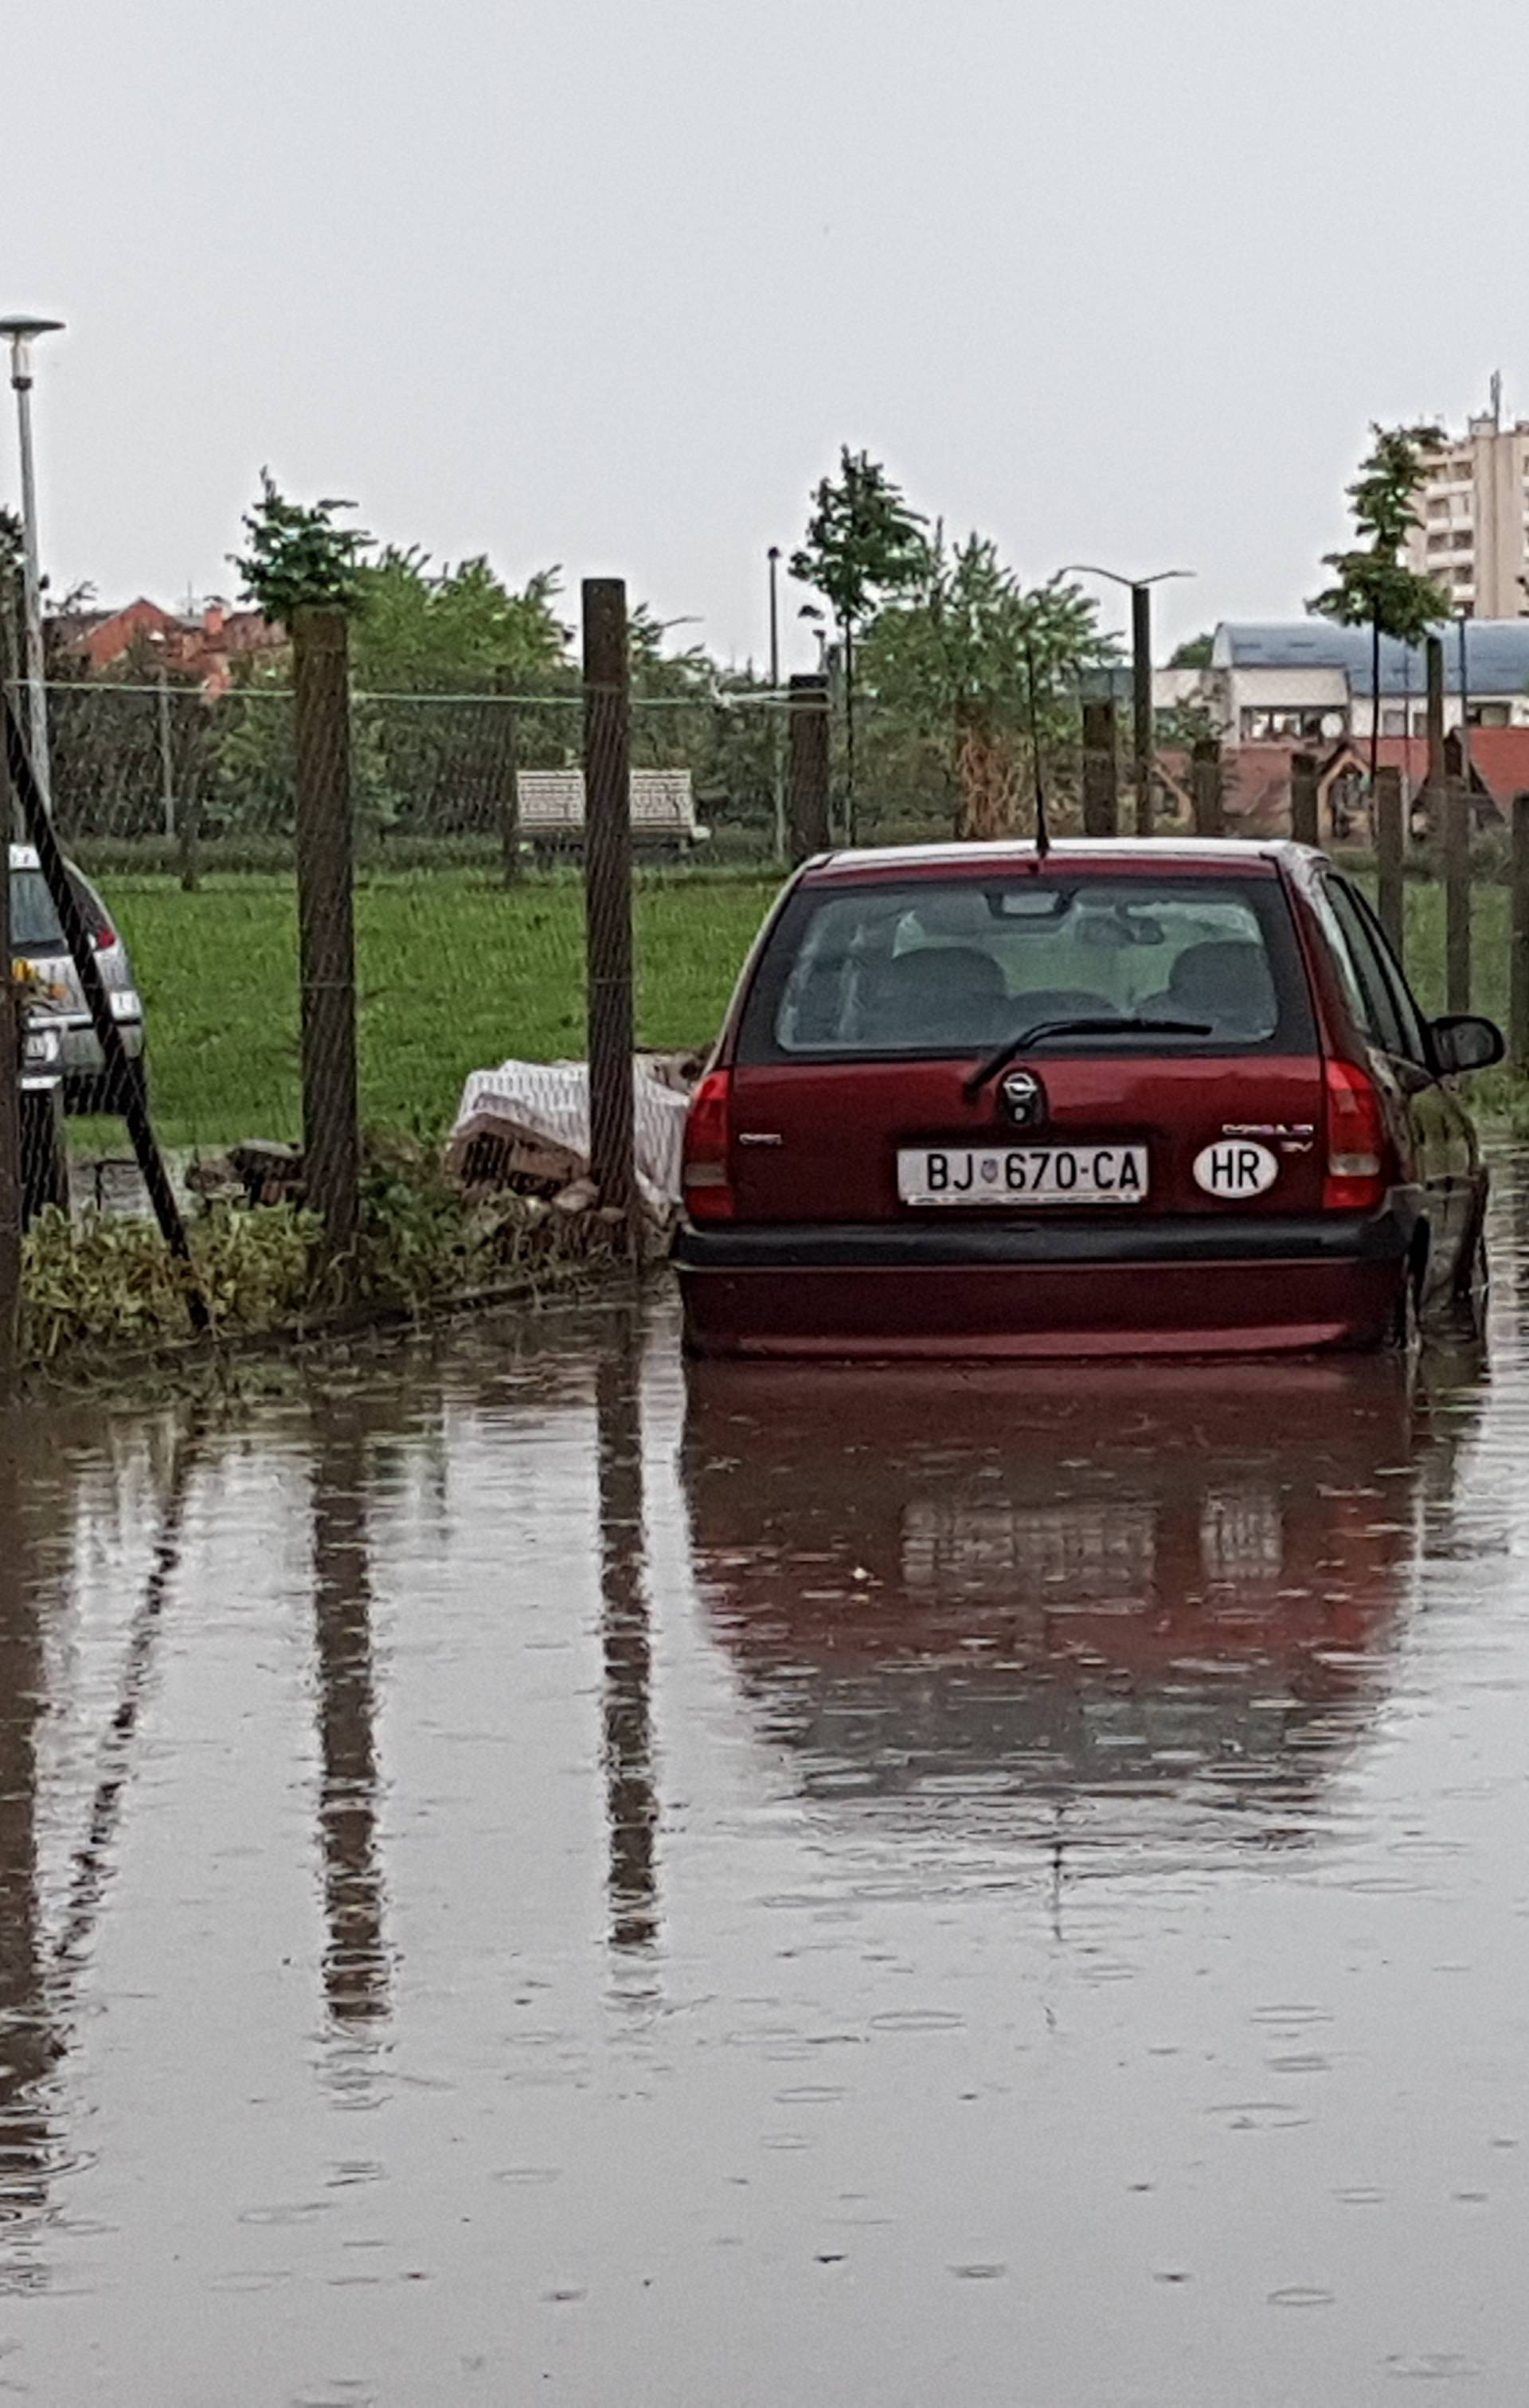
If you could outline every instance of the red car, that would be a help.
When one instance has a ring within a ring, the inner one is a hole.
[[[1426,1021],[1365,898],[1322,854],[1287,843],[1112,841],[848,852],[811,861],[787,884],[754,947],[689,1120],[684,1166],[685,1218],[675,1245],[691,1352],[700,1355],[983,1356],[1239,1353],[1406,1342],[1425,1303],[1470,1291],[1481,1274],[1486,1175],[1455,1078],[1502,1057],[1501,1032],[1475,1016]]]

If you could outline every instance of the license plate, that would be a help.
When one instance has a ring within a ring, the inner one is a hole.
[[[1148,1177],[1148,1149],[1140,1146],[961,1147],[901,1150],[898,1154],[898,1182],[900,1200],[910,1205],[942,1207],[1132,1205],[1146,1199]]]

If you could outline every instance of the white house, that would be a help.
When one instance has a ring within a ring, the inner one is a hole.
[[[1314,618],[1290,623],[1221,623],[1216,629],[1210,666],[1198,670],[1168,669],[1154,672],[1154,703],[1165,713],[1192,701],[1209,712],[1227,741],[1319,744],[1369,737],[1373,714],[1371,635],[1367,629],[1338,626]],[[1529,619],[1449,622],[1436,629],[1444,647],[1446,728],[1460,724],[1463,700],[1468,724],[1488,727],[1529,726]],[[1423,649],[1381,638],[1379,703],[1382,737],[1425,733],[1425,668]]]

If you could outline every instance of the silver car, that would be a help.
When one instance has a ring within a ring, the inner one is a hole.
[[[65,1103],[73,1111],[119,1109],[121,1098],[110,1094],[101,1051],[77,974],[34,848],[13,844],[9,848],[11,947],[14,959],[44,993],[61,1035]],[[73,864],[65,867],[93,942],[105,987],[131,1064],[141,1065],[144,1055],[143,1007],[130,954],[99,895]]]

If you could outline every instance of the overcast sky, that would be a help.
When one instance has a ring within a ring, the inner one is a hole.
[[[1509,408],[1529,410],[1529,296],[1512,184],[1522,147],[1527,20],[1518,0],[1481,0],[1465,14],[1386,0],[3,0],[0,304],[68,320],[41,360],[37,402],[45,562],[57,588],[89,578],[106,601],[228,588],[239,517],[265,461],[292,494],[354,495],[371,530],[450,559],[483,550],[511,580],[560,562],[566,577],[612,572],[726,654],[764,656],[766,545],[798,539],[810,487],[845,440],[884,458],[917,507],[990,534],[1028,580],[1074,560],[1198,572],[1163,598],[1165,630],[1296,611],[1343,528],[1342,491],[1372,418],[1466,413],[1501,366]],[[9,419],[0,430],[0,499],[17,488]],[[790,597],[790,648],[812,652]]]

